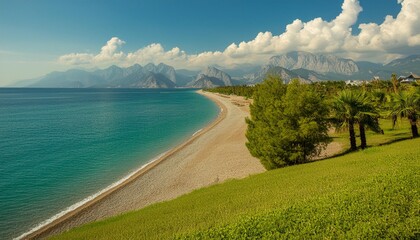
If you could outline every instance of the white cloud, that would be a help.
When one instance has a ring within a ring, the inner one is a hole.
[[[352,39],[345,44],[345,49],[349,51],[352,50],[356,52],[371,51],[378,51],[393,54],[400,52],[402,48],[408,48],[420,45],[420,20],[419,16],[420,10],[420,1],[416,0],[406,0],[402,1],[398,1],[402,4],[402,8],[396,19],[391,16],[386,16],[384,22],[379,25],[375,23],[359,24],[360,34],[356,36],[352,36]]]
[[[94,57],[94,61],[99,62],[113,61],[117,61],[124,57],[124,56],[123,52],[116,52],[118,48],[118,47],[122,46],[125,42],[116,37],[113,37],[108,41],[106,45],[101,48],[101,52],[97,55]]]
[[[396,17],[386,16],[384,22],[380,24],[374,23],[364,23],[359,25],[360,33],[356,35],[352,35],[352,29],[357,21],[359,13],[363,10],[358,0],[344,0],[341,13],[331,21],[326,21],[321,18],[316,18],[307,22],[297,19],[287,25],[284,32],[279,35],[274,35],[270,32],[260,32],[253,40],[237,44],[233,43],[222,51],[208,52],[197,54],[189,54],[176,47],[167,51],[158,43],[151,44],[134,52],[124,53],[118,50],[125,42],[116,37],[111,38],[101,49],[100,53],[96,55],[85,53],[73,53],[62,56],[58,59],[61,63],[73,65],[82,64],[97,66],[108,64],[130,65],[135,63],[146,64],[150,62],[157,63],[163,62],[179,68],[192,68],[196,69],[215,64],[231,67],[240,64],[264,64],[272,55],[295,51],[303,51],[325,53],[332,53],[357,60],[368,60],[380,62],[384,62],[408,53],[414,48],[420,50],[420,0],[397,0],[402,9]]]
[[[59,62],[65,64],[71,65],[75,65],[88,64],[93,63],[94,56],[93,54],[81,53],[71,53],[59,57]]]
[[[112,37],[101,49],[100,53],[96,55],[92,54],[84,53],[72,53],[64,55],[59,57],[59,62],[66,64],[72,65],[91,64],[103,65],[104,64],[112,64],[124,60],[125,56],[124,52],[116,52],[120,46],[122,46],[125,42],[120,39],[116,37]]]

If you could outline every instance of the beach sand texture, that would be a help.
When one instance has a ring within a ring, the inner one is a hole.
[[[222,110],[216,120],[183,144],[169,152],[142,170],[126,182],[102,195],[92,201],[26,237],[36,239],[48,237],[84,224],[120,214],[125,212],[142,208],[151,204],[172,199],[196,189],[234,178],[243,178],[253,174],[260,173],[265,171],[259,160],[251,156],[245,145],[246,139],[245,134],[246,128],[245,117],[249,115],[249,101],[241,97],[219,95],[200,91],[200,93],[216,102]]]

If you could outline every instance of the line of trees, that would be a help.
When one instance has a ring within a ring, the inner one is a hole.
[[[255,88],[252,86],[243,85],[239,86],[222,86],[214,88],[204,89],[206,91],[210,92],[219,93],[227,95],[232,95],[243,96],[247,98],[251,98],[253,96],[254,90]]]

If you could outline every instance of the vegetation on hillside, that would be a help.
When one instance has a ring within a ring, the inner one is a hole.
[[[413,139],[384,146],[371,147],[364,150],[325,160],[273,170],[241,180],[234,180],[195,191],[171,201],[155,204],[146,208],[80,227],[53,238],[58,239],[288,239],[418,239],[420,231],[420,193],[419,189],[420,157],[420,138]],[[339,83],[317,83],[310,85],[303,85],[296,81],[287,86],[274,77],[255,87],[242,87],[240,92],[234,86],[210,91],[240,95],[252,93],[253,101],[247,136],[251,143],[250,150],[260,155],[262,161],[269,169],[286,165],[306,162],[312,153],[316,153],[318,145],[327,142],[327,119],[341,129],[347,128],[352,121],[354,140],[342,142],[351,149],[357,149],[357,130],[360,136],[361,147],[366,148],[368,136],[369,143],[378,145],[416,136],[413,131],[417,129],[420,89],[414,86],[399,86],[397,82],[379,82],[359,87],[348,87]],[[332,136],[340,142],[345,133],[339,131]],[[364,129],[384,130],[384,134],[375,134]],[[409,120],[398,126],[397,117]],[[321,134],[315,133],[315,129],[321,130]],[[289,139],[282,139],[284,134]]]
[[[365,149],[368,145],[369,132],[380,134],[384,133],[380,123],[380,118],[391,119],[395,128],[398,117],[408,119],[413,138],[418,137],[418,121],[420,113],[420,87],[416,84],[400,84],[394,75],[389,81],[374,81],[357,86],[346,85],[343,81],[317,82],[309,85],[301,84],[286,98],[288,87],[279,79],[272,76],[267,78],[264,82],[253,87],[239,86],[224,87],[212,89],[207,91],[248,96],[252,93],[253,103],[250,107],[252,116],[247,120],[248,126],[247,135],[248,141],[247,146],[252,154],[261,160],[262,164],[269,169],[306,162],[323,148],[328,141],[328,136],[324,136],[324,131],[329,124],[323,120],[328,117],[330,126],[334,126],[337,131],[348,130],[349,150],[354,151],[358,149],[356,138],[360,136],[360,148]],[[314,102],[307,99],[304,93],[310,93],[314,96],[318,96],[318,100]],[[316,127],[321,131],[319,135],[316,134]],[[292,81],[291,87],[298,84]],[[273,79],[277,79],[278,83],[273,83]],[[317,123],[310,126],[309,122]]]
[[[328,160],[273,170],[241,180],[234,180],[195,191],[171,201],[155,204],[146,208],[80,227],[51,239],[171,239],[175,238],[198,239],[324,239],[413,239],[419,238],[420,224],[420,191],[419,187],[420,153],[418,149],[420,138],[383,146],[375,147]]]

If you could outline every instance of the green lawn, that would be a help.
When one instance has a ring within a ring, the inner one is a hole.
[[[311,239],[316,238],[367,239],[390,238],[418,238],[420,229],[420,206],[419,189],[420,157],[420,139],[396,142],[385,146],[375,147],[331,159],[271,171],[239,180],[234,180],[195,191],[171,201],[152,205],[141,210],[114,217],[107,220],[86,225],[56,237],[53,239],[162,239],[185,238],[193,239],[248,238],[262,239],[282,238]]]
[[[388,119],[380,119],[380,125],[385,134],[380,134],[370,131],[366,131],[367,142],[368,146],[377,146],[387,144],[398,141],[412,138],[410,125],[408,119],[399,119],[395,127],[392,127],[392,120]],[[343,151],[350,149],[349,134],[347,130],[343,130],[332,134],[333,141],[341,143],[343,147]],[[358,146],[360,145],[359,131],[357,126],[355,126],[356,135],[357,137],[356,141]]]

